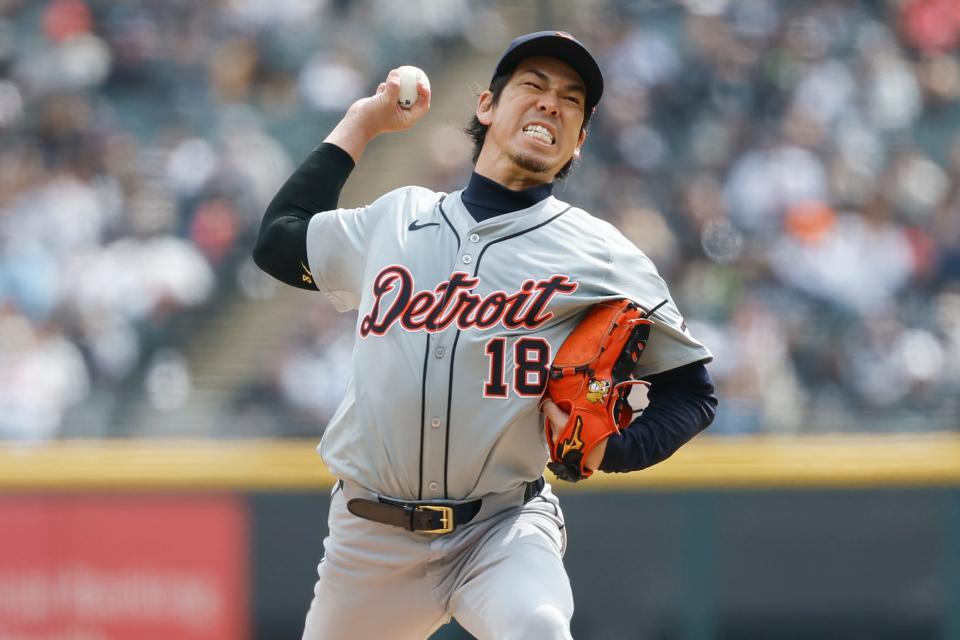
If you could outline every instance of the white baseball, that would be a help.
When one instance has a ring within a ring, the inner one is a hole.
[[[409,109],[415,105],[418,99],[417,85],[417,81],[420,80],[429,88],[429,80],[425,72],[417,67],[405,65],[398,68],[400,85],[398,102],[401,107],[405,109]]]

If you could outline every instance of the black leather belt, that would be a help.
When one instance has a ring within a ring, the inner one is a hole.
[[[347,502],[347,507],[350,513],[361,518],[403,528],[409,531],[436,534],[444,534],[452,532],[458,526],[467,524],[479,513],[482,505],[481,499],[463,503],[424,502],[409,502],[380,497],[376,500],[352,499]],[[528,482],[524,492],[524,503],[541,493],[545,483],[544,477],[540,477],[537,481]]]

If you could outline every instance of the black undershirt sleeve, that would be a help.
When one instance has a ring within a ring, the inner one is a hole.
[[[254,261],[261,269],[284,283],[303,289],[317,290],[309,271],[306,246],[307,228],[311,217],[316,213],[337,208],[340,193],[355,164],[350,155],[338,146],[324,142],[307,157],[281,188],[266,209],[253,253]]]
[[[712,379],[703,363],[698,362],[646,377],[650,385],[648,392],[649,404],[640,416],[618,435],[609,437],[600,469],[605,472],[628,472],[646,468],[661,462],[669,457],[713,421],[718,404]]]

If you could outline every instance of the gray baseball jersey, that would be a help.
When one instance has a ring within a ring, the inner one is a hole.
[[[476,223],[462,203],[458,191],[447,196],[420,187],[406,187],[388,193],[366,207],[321,212],[311,219],[306,240],[309,268],[319,289],[342,311],[358,308],[357,337],[345,398],[325,431],[319,449],[330,472],[380,494],[408,500],[470,499],[511,490],[541,475],[549,455],[538,408],[552,356],[589,307],[606,299],[629,298],[647,310],[667,300],[654,314],[655,325],[636,373],[644,376],[713,357],[708,350],[689,334],[665,284],[648,258],[613,226],[551,196],[529,208]]]

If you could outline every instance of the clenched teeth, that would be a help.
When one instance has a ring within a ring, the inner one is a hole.
[[[538,125],[528,125],[521,130],[525,134],[538,139],[547,144],[554,144],[554,138],[545,127]]]

